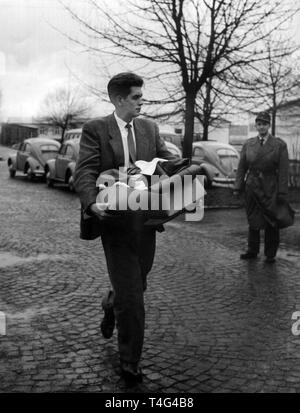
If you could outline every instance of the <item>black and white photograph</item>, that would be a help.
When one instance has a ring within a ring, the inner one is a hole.
[[[100,395],[104,408],[200,408],[199,394],[300,393],[300,1],[283,0],[0,0],[0,394],[25,394],[92,393]]]

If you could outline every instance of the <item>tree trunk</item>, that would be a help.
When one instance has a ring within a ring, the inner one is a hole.
[[[205,96],[203,108],[203,133],[202,140],[207,142],[208,138],[208,133],[209,127],[211,120],[212,107],[211,100],[212,79],[213,78],[209,78],[206,83],[205,86]]]
[[[204,115],[203,124],[203,134],[202,139],[203,141],[207,141],[208,139],[209,121],[208,123],[207,119],[208,120]]]
[[[62,129],[61,144],[64,142],[64,137],[66,129],[67,131],[69,119],[69,115],[67,115],[63,126]]]
[[[194,137],[194,121],[195,111],[196,93],[192,92],[188,92],[186,93],[185,104],[185,129],[183,145],[183,157],[191,159],[192,153],[192,145]]]
[[[272,118],[271,129],[271,133],[274,137],[276,133],[276,124],[277,106],[277,98],[276,100],[277,95],[277,91],[275,85],[273,85],[273,89],[272,106]]]
[[[272,109],[272,118],[271,133],[274,137],[276,133],[276,121],[277,109],[278,108],[274,107]]]
[[[65,127],[62,127],[61,142],[60,143],[62,144],[64,140],[64,137],[66,129]]]

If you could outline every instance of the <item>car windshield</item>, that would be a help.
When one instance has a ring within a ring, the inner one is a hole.
[[[59,148],[57,146],[49,144],[44,144],[40,146],[40,150],[42,154],[43,158],[43,159],[48,160],[56,156]]]
[[[229,149],[222,149],[224,148],[216,150],[219,157],[222,166],[227,172],[231,172],[236,169],[237,169],[239,160],[238,156],[233,150]]]

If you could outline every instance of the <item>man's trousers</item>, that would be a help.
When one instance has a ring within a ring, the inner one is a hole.
[[[144,336],[145,317],[144,300],[144,292],[147,286],[147,275],[152,267],[155,253],[156,235],[156,231],[152,228],[148,228],[138,231],[126,230],[114,227],[115,228],[105,228],[101,236],[106,259],[109,276],[114,293],[114,299],[113,303],[118,333],[118,339],[119,353],[121,361],[131,363],[135,363],[139,362],[142,351]]]
[[[267,224],[264,230],[265,231],[264,242],[264,253],[266,257],[275,257],[278,249],[280,240],[279,229],[276,227],[272,227],[271,225]],[[248,251],[255,254],[259,254],[260,244],[260,230],[253,229],[249,227],[248,238]]]

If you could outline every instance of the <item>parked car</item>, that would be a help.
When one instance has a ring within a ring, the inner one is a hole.
[[[172,144],[176,145],[181,151],[182,147],[182,136],[178,134],[170,132],[166,132],[160,131],[160,135],[163,140],[164,138],[164,141],[169,142]]]
[[[182,157],[182,151],[174,144],[168,141],[165,141],[165,143],[167,147],[167,149],[174,155],[178,155],[176,156]]]
[[[178,144],[179,142],[179,135],[168,133],[160,133],[160,135],[164,140],[170,152],[175,155],[182,157],[182,152],[178,145],[177,143],[177,145],[170,140],[174,139]],[[65,134],[64,138],[64,142],[74,139],[80,139],[82,131],[82,130],[83,129],[80,128],[76,129],[68,130]]]
[[[53,158],[58,152],[60,145],[57,141],[47,138],[30,138],[26,139],[15,147],[16,152],[10,154],[7,161],[10,177],[14,178],[17,171],[21,171],[22,173],[26,174],[28,179],[32,180],[36,177],[44,177],[45,172],[44,168],[47,160]]]
[[[234,183],[239,160],[239,152],[231,145],[213,141],[202,141],[200,142],[194,142],[192,152],[192,163],[201,166],[202,172],[205,177],[205,187],[209,188],[213,186],[231,185]]]
[[[48,160],[45,166],[45,170],[46,180],[48,187],[53,187],[55,182],[66,183],[69,187],[70,191],[74,192],[74,175],[76,162],[78,158],[79,150],[79,139],[77,138],[66,140],[63,144],[62,144],[55,158]]]
[[[61,147],[56,157],[53,159],[48,160],[45,166],[45,172],[46,180],[48,187],[53,187],[54,183],[57,182],[68,184],[70,191],[74,192],[74,174],[76,162],[78,158],[79,150],[79,143],[81,135],[82,129],[74,129],[66,132],[64,138],[64,142]],[[174,144],[170,142],[165,141],[167,147],[170,152],[175,155],[182,157],[182,153],[180,149]]]

